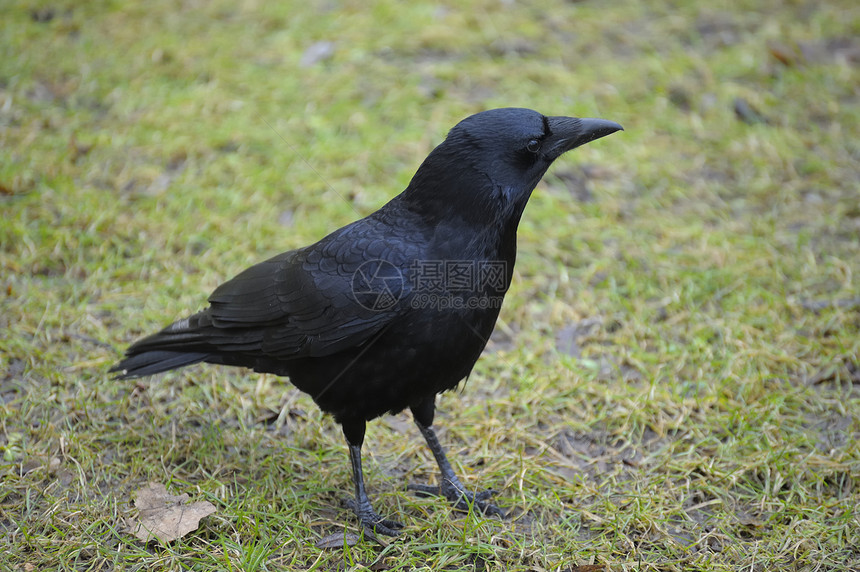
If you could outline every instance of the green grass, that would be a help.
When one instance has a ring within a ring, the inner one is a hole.
[[[570,570],[590,562],[611,570],[860,570],[860,282],[860,11],[854,2],[645,3],[472,1],[441,5],[394,2],[33,2],[4,2],[0,50],[0,568],[16,570]],[[386,548],[369,541],[324,551],[315,542],[356,522],[340,502],[353,491],[340,429],[283,379],[204,365],[134,383],[113,381],[106,372],[130,341],[204,305],[210,290],[254,261],[308,243],[380,206],[405,186],[418,164],[457,120],[485,108],[514,105],[554,114],[606,117],[624,124],[626,130],[561,158],[536,192],[522,220],[517,272],[494,339],[464,388],[439,398],[438,428],[455,468],[469,486],[492,486],[513,516],[505,521],[455,513],[442,500],[416,498],[405,491],[406,482],[434,480],[435,464],[406,413],[370,423],[365,447],[367,482],[377,510],[408,525]],[[217,506],[196,531],[169,545],[143,544],[128,532],[132,493],[152,480]],[[745,124],[732,111],[736,97],[750,103],[768,122]],[[316,42],[333,42],[331,56],[302,68],[301,57]]]

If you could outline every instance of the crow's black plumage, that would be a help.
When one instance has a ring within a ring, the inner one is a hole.
[[[397,412],[409,407],[442,472],[440,486],[413,485],[416,491],[443,495],[463,509],[470,504],[491,515],[503,512],[487,501],[489,493],[470,493],[456,477],[432,429],[436,394],[454,387],[469,374],[493,330],[504,294],[510,284],[515,261],[517,225],[530,195],[550,164],[564,152],[622,129],[618,124],[607,120],[544,116],[528,109],[507,108],[484,111],[460,121],[424,161],[405,190],[373,214],[331,233],[315,244],[279,255],[252,267],[217,288],[208,299],[211,306],[131,345],[122,361],[111,369],[124,378],[145,376],[199,362],[230,365],[286,376],[340,423],[349,446],[356,496],[353,508],[364,527],[392,536],[401,525],[374,512],[364,488],[360,451],[367,422],[387,412]]]

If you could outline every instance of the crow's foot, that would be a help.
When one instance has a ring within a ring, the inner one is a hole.
[[[497,492],[492,489],[473,493],[469,491],[457,480],[453,481],[446,479],[442,479],[442,484],[435,486],[420,484],[409,484],[406,489],[414,491],[420,496],[442,496],[449,500],[458,511],[469,512],[472,506],[487,515],[496,515],[504,519],[507,513],[487,500]]]
[[[399,530],[403,528],[402,524],[394,520],[383,518],[373,510],[369,503],[365,505],[357,505],[353,498],[346,501],[347,506],[356,514],[362,527],[371,533],[380,534],[390,536],[399,536]]]

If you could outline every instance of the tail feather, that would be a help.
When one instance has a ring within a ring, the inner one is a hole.
[[[152,350],[127,357],[109,370],[112,373],[120,373],[115,377],[119,379],[130,379],[152,375],[203,361],[208,357],[208,353],[170,351],[166,350]]]
[[[134,343],[127,349],[125,358],[109,370],[112,373],[119,373],[117,379],[131,379],[155,374],[201,362],[211,357],[211,348],[206,340],[205,328],[211,324],[208,314],[204,311],[174,323],[157,333],[144,338]]]

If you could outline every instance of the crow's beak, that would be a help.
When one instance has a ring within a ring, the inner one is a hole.
[[[550,158],[554,159],[566,152],[580,146],[618,131],[622,131],[623,127],[617,123],[609,120],[590,118],[578,118],[559,116],[548,117],[549,128],[552,134],[546,141],[549,145],[545,151]]]

